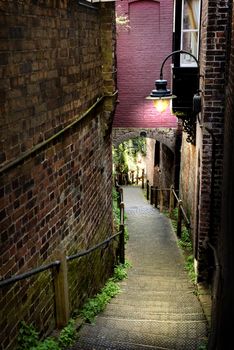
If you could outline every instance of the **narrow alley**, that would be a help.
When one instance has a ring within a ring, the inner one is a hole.
[[[94,350],[115,349],[129,349],[133,350],[142,349],[165,349],[194,350],[203,349],[207,334],[207,322],[200,303],[194,292],[194,287],[190,281],[184,267],[184,258],[176,243],[176,237],[167,218],[147,202],[142,191],[139,187],[125,186],[123,190],[125,206],[127,217],[126,223],[129,233],[129,240],[126,247],[126,258],[133,265],[128,271],[128,278],[120,282],[121,292],[107,306],[106,310],[97,316],[94,324],[85,324],[81,329],[78,342],[71,350],[86,349]]]

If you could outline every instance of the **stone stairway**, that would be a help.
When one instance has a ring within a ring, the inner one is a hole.
[[[135,187],[125,187],[124,192],[125,207],[128,219],[126,223],[129,231],[129,240],[126,251],[126,256],[132,265],[128,272],[128,278],[120,283],[121,293],[114,298],[103,313],[98,315],[94,324],[86,324],[81,328],[78,341],[72,349],[93,350],[128,350],[161,349],[198,350],[207,338],[207,322],[200,303],[194,292],[194,287],[188,278],[187,273],[184,269],[184,260],[182,254],[177,245],[175,236],[168,219],[147,203],[140,189]]]

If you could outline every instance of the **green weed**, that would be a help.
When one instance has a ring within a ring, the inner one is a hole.
[[[58,341],[59,345],[61,349],[64,349],[73,344],[76,338],[76,331],[75,324],[75,320],[71,319],[68,324],[60,333]]]
[[[21,323],[20,321],[20,326],[18,338],[18,350],[27,350],[37,346],[37,345],[39,341],[39,334],[32,325],[27,325],[23,320]]]
[[[194,267],[194,265],[193,248],[189,230],[184,224],[182,224],[181,235],[181,236],[177,241],[178,246],[182,249],[185,259],[185,268],[188,272],[188,275],[191,281],[194,283],[196,282],[196,275]],[[176,208],[172,211],[171,215],[171,221],[175,234],[177,231],[177,224],[178,212],[178,208]],[[165,213],[163,214],[170,218],[169,214],[169,211],[167,210],[163,212]]]
[[[103,288],[100,293],[96,294],[96,296],[87,300],[80,312],[80,314],[84,319],[87,322],[92,323],[94,320],[95,316],[104,310],[108,302],[115,296],[120,292],[120,287],[113,281],[108,281]]]
[[[80,312],[80,314],[86,322],[93,323],[96,315],[103,311],[108,303],[110,302],[111,298],[115,297],[120,291],[120,286],[116,283],[127,277],[127,273],[126,269],[131,266],[129,262],[124,263],[126,264],[120,264],[115,267],[113,276],[109,279],[101,290],[98,294],[92,298],[89,298],[83,306]]]
[[[122,280],[126,278],[127,278],[127,269],[131,267],[131,265],[130,263],[126,261],[125,264],[121,264],[117,265],[114,269],[114,274],[112,278],[110,279],[113,280],[115,282],[117,282]]]
[[[19,333],[18,338],[18,346],[17,350],[62,350],[73,344],[76,338],[76,334],[75,321],[71,319],[66,327],[64,327],[60,334],[58,338],[49,337],[42,341],[39,340],[39,334],[32,325],[28,325],[23,321],[20,325]]]
[[[43,341],[44,342],[39,342],[37,346],[30,349],[31,350],[59,350],[61,349],[58,344],[57,341],[52,338],[48,338]]]

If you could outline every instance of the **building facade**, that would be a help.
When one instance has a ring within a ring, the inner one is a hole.
[[[180,194],[191,217],[193,242],[198,282],[208,287],[211,292],[212,309],[211,316],[211,326],[208,349],[212,350],[217,349],[232,349],[232,331],[229,323],[233,316],[233,238],[231,232],[233,225],[231,217],[231,207],[233,187],[232,183],[233,165],[233,124],[231,117],[233,110],[233,85],[232,81],[233,69],[233,2],[226,0],[210,1],[176,0],[175,4],[177,12],[177,32],[175,36],[176,49],[186,49],[193,53],[194,41],[190,38],[193,36],[197,38],[198,45],[196,45],[197,55],[199,62],[199,68],[200,80],[199,84],[202,108],[196,119],[194,126],[196,130],[196,136],[193,144],[186,142],[186,133],[183,133],[181,161]],[[190,21],[196,14],[200,16],[195,36],[195,26],[189,25]],[[189,40],[183,40],[184,35],[189,36]]]
[[[94,4],[80,1],[42,1],[2,1],[0,7],[1,39],[0,66],[1,75],[0,90],[1,131],[0,206],[1,243],[0,248],[0,277],[1,281],[60,259],[61,255],[68,256],[91,247],[112,235],[112,152],[110,135],[116,96],[116,89],[114,72],[115,62],[115,23],[114,2]],[[56,269],[52,269],[0,288],[0,349],[15,349],[20,321],[33,324],[40,333],[46,335],[56,327],[56,317],[54,287],[54,275]],[[112,271],[115,260],[115,249],[111,243],[107,249],[101,249],[85,258],[69,262],[67,268],[69,316],[77,309],[87,297],[94,294],[103,284]]]

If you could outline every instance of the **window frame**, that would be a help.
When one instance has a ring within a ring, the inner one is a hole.
[[[180,49],[183,50],[183,37],[184,33],[197,33],[197,56],[196,54],[194,55],[198,60],[199,50],[199,44],[200,26],[201,7],[201,0],[197,0],[199,1],[199,5],[198,24],[198,28],[196,29],[185,29],[183,28],[184,24],[184,5],[186,0],[182,0],[181,13],[181,27],[180,32],[181,30],[180,37]],[[183,67],[194,67],[197,65],[195,61],[193,59],[192,61],[188,63],[184,63],[183,60],[182,55],[180,58],[180,66]]]

